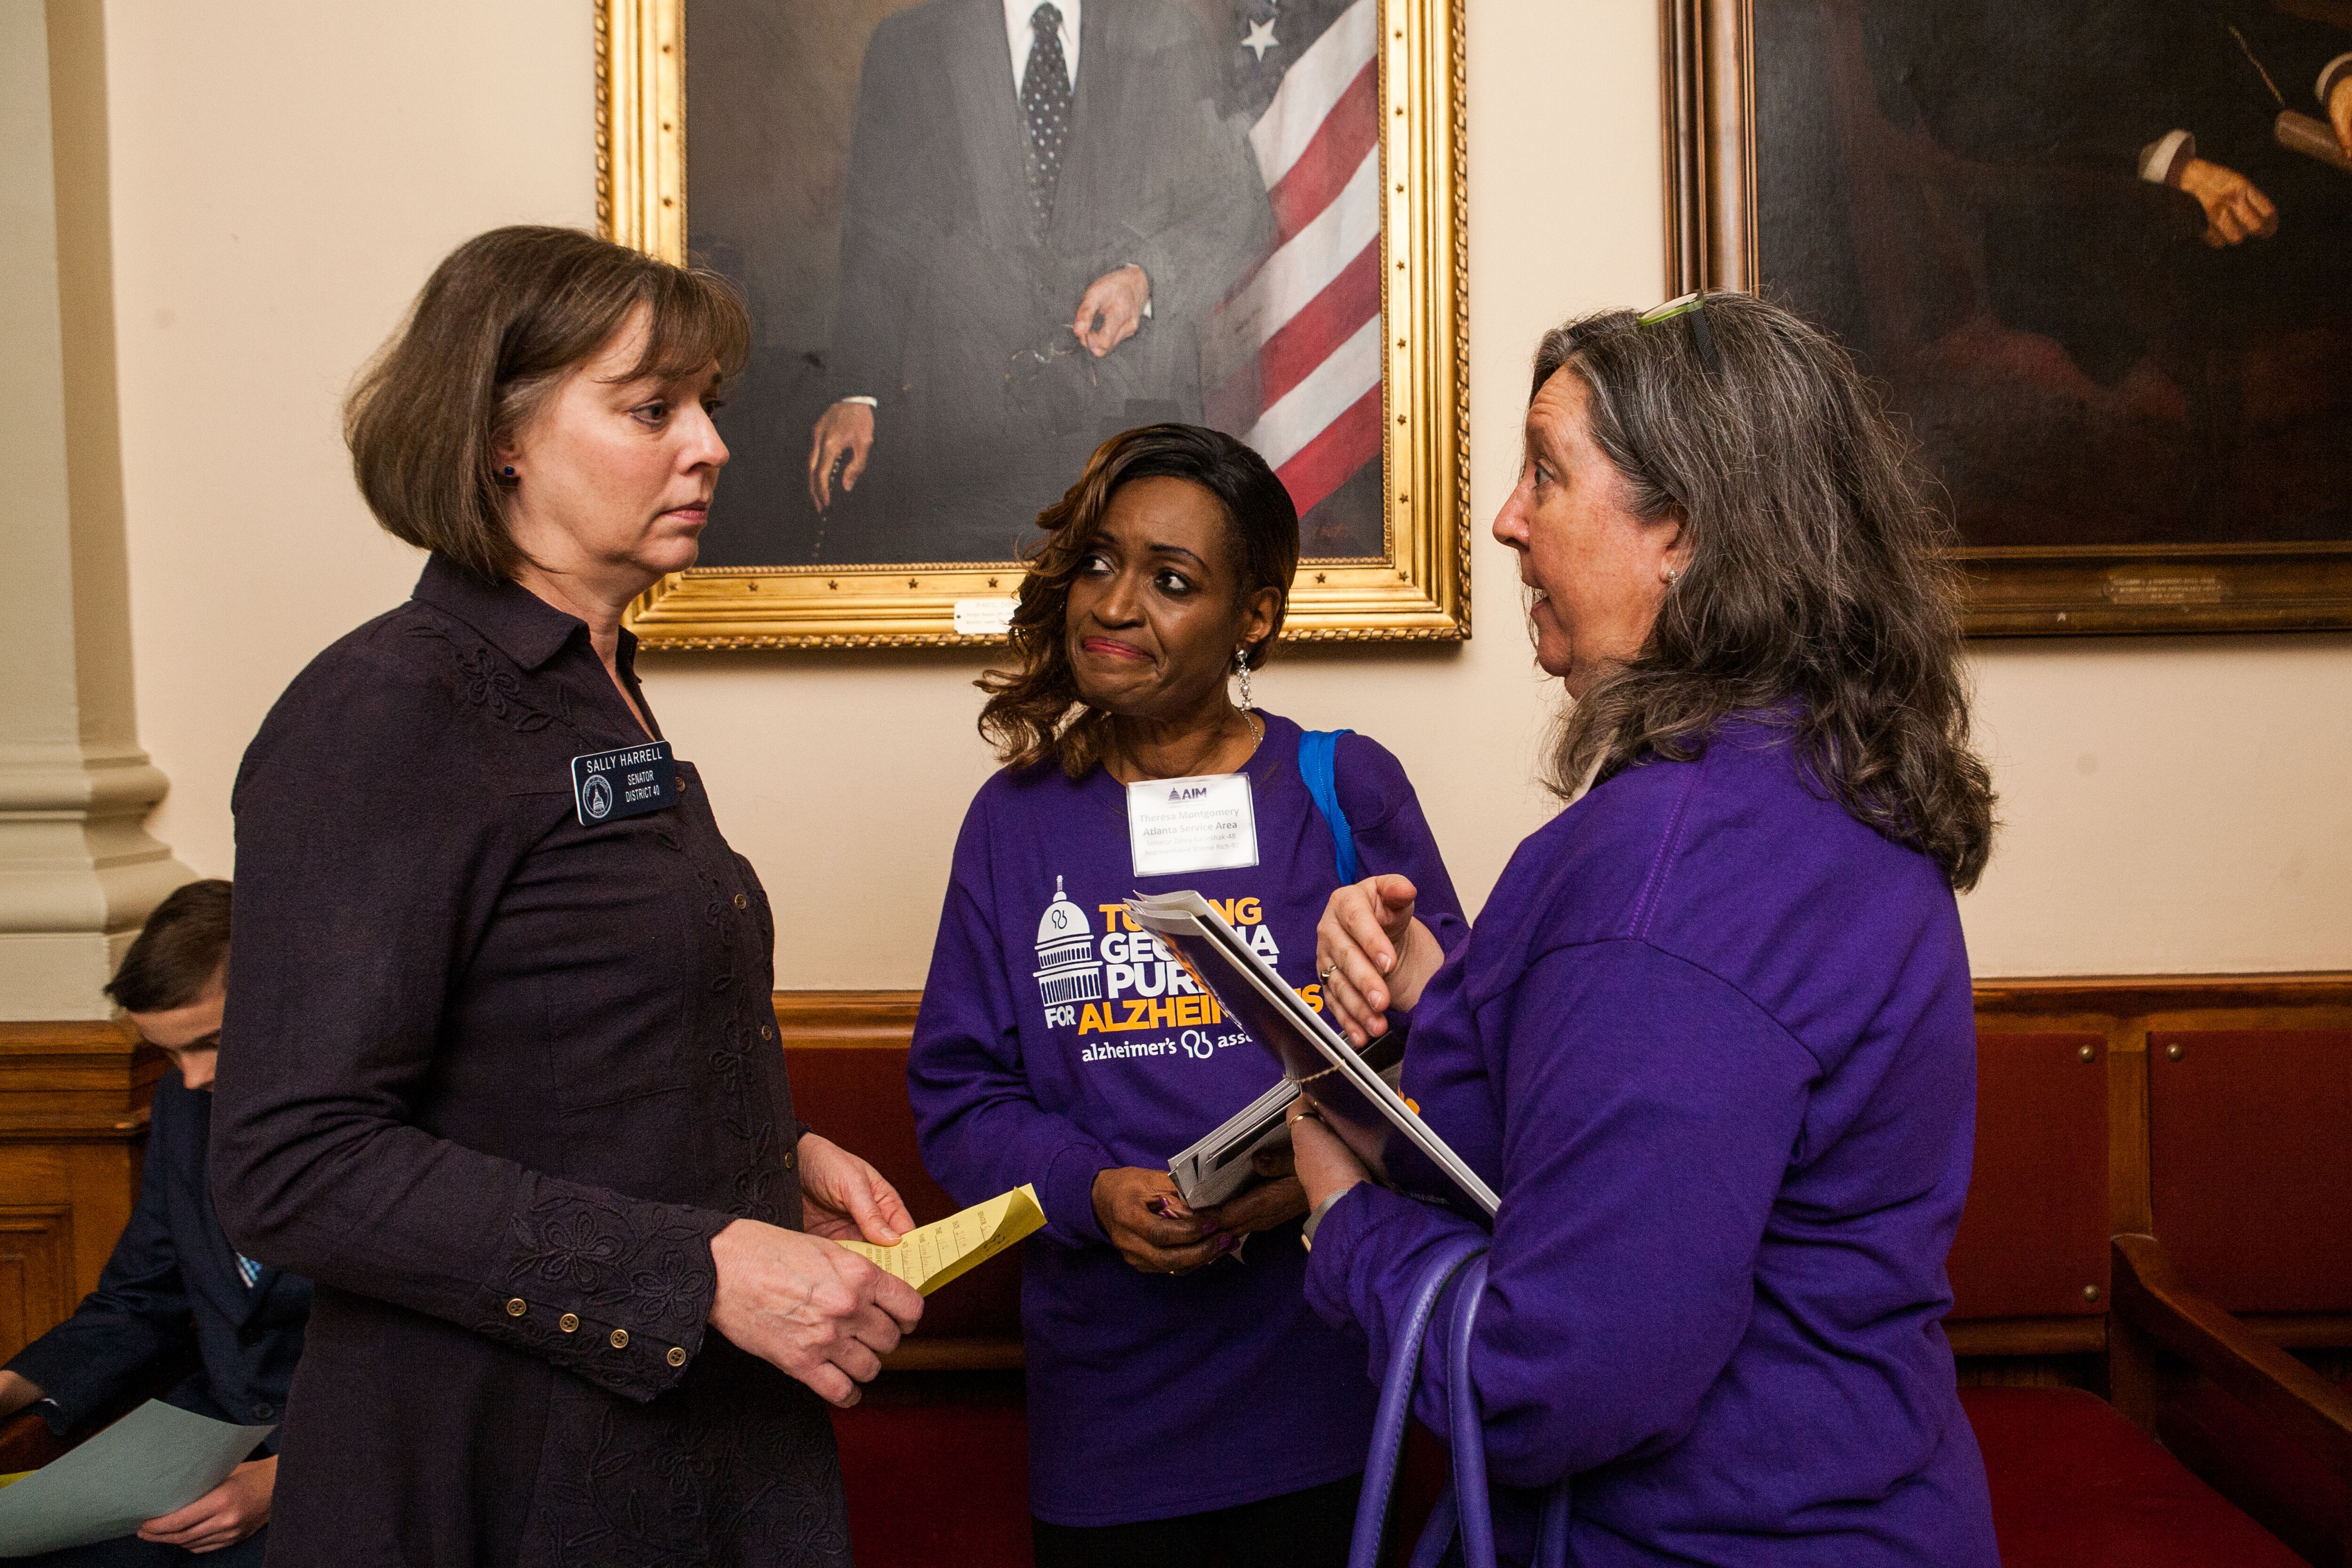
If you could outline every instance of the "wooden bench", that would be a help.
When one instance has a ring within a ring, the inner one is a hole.
[[[1979,986],[1979,1139],[1973,1193],[1950,1259],[1958,1302],[1948,1328],[1960,1363],[1964,1402],[1984,1448],[2009,1568],[2055,1563],[2292,1564],[2298,1560],[2248,1513],[2308,1551],[2314,1542],[2253,1483],[2298,1500],[2305,1516],[2325,1515],[2324,1481],[2342,1483],[2326,1380],[2281,1348],[2352,1347],[2352,1298],[2332,1263],[2268,1260],[2208,1300],[2189,1287],[2240,1275],[2255,1254],[2200,1251],[2203,1215],[2229,1232],[2231,1215],[2261,1207],[2287,1238],[2327,1227],[2338,1247],[2352,1247],[2340,1210],[2352,1181],[2310,1151],[2235,1164],[2225,1182],[2198,1173],[2242,1151],[2245,1109],[2314,1094],[2313,1084],[2352,1080],[2352,978],[1999,982]],[[862,1407],[837,1417],[859,1557],[866,1568],[937,1561],[943,1551],[973,1564],[1026,1563],[1025,1438],[1019,1399],[1018,1257],[942,1292]],[[944,1215],[952,1205],[920,1169],[903,1089],[904,1056],[919,998],[910,993],[803,993],[777,997],[797,1103],[804,1120],[877,1162],[921,1219]],[[985,1479],[961,1510],[907,1510],[902,1477],[942,1474],[978,1455]],[[2337,1031],[2273,1057],[2192,1040],[2177,1061],[2162,1055],[2186,1031],[2273,1037],[2283,1031]],[[2213,1089],[2199,1074],[2218,1061],[2272,1062],[2267,1079],[2248,1069]],[[2338,1152],[2352,1140],[2352,1107],[2306,1117],[2312,1130],[2345,1129]],[[2183,1225],[2188,1252],[2171,1260],[2158,1241]],[[2183,1108],[2210,1107],[2225,1130],[2216,1134]],[[2263,1390],[2252,1412],[2226,1387]]]

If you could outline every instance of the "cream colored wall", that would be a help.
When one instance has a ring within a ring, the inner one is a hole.
[[[467,235],[502,221],[593,221],[590,29],[585,0],[417,1],[394,5],[110,4],[117,304],[141,732],[174,784],[153,826],[189,865],[220,875],[232,868],[227,797],[239,752],[279,689],[318,647],[404,595],[417,563],[373,529],[351,490],[334,426],[337,395],[441,254]],[[1979,974],[2352,968],[2352,638],[1985,645],[1978,653],[1982,717],[2011,826],[1984,889],[1963,903]],[[1648,303],[1663,293],[1654,8],[1645,0],[1471,0],[1475,640],[1461,649],[1286,655],[1262,679],[1262,700],[1304,722],[1370,731],[1404,757],[1468,900],[1483,900],[1517,839],[1544,818],[1545,800],[1526,780],[1549,697],[1527,658],[1511,559],[1484,531],[1511,479],[1527,353],[1543,326],[1601,303]],[[805,910],[777,956],[784,987],[900,987],[920,984],[957,821],[989,764],[971,731],[973,658],[879,653],[850,656],[672,656],[646,660],[647,683],[678,749],[706,768],[725,823],[782,904]]]

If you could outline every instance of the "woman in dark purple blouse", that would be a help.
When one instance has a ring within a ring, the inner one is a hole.
[[[1611,311],[1549,334],[1538,356],[1522,477],[1494,526],[1532,590],[1537,658],[1574,700],[1551,770],[1569,808],[1520,846],[1467,941],[1453,951],[1415,918],[1411,889],[1374,883],[1338,894],[1318,936],[1334,1008],[1359,1037],[1410,1012],[1404,1091],[1502,1198],[1469,1365],[1495,1481],[1530,1489],[1572,1478],[1571,1561],[1583,1564],[1996,1565],[1982,1463],[1953,1385],[1944,1262],[1964,1201],[1973,1143],[1974,1037],[1969,968],[1954,898],[1984,867],[1993,826],[1988,773],[1970,751],[1954,581],[1901,445],[1843,353],[1789,313],[1737,294],[1637,317]],[[1308,1295],[1325,1318],[1367,1334],[1376,1373],[1390,1357],[1406,1296],[1431,1250],[1467,1224],[1371,1184],[1342,1143],[1309,1118],[1293,1129],[1312,1213]],[[1446,1358],[1429,1354],[1419,1412],[1443,1429]],[[1497,1531],[1528,1552],[1527,1510],[1500,1506]]]
[[[909,1062],[909,1085],[927,1167],[961,1201],[1034,1183],[1050,1227],[1023,1256],[1033,1507],[1039,1568],[1229,1564],[1313,1568],[1344,1560],[1374,1402],[1357,1349],[1307,1310],[1297,1235],[1305,1197],[1286,1175],[1198,1214],[1184,1207],[1167,1172],[1168,1161],[1273,1085],[1279,1071],[1122,910],[1129,893],[1192,888],[1223,905],[1240,933],[1318,1007],[1314,928],[1339,880],[1337,840],[1301,778],[1299,726],[1247,706],[1249,679],[1276,636],[1299,547],[1296,510],[1264,459],[1231,437],[1187,426],[1155,426],[1106,442],[1066,499],[1038,520],[1048,531],[1013,625],[1019,670],[989,678],[982,725],[1006,758],[966,816]],[[1412,889],[1439,943],[1465,930],[1448,877],[1403,771],[1377,743],[1343,734],[1335,753],[1337,792],[1364,867]],[[1250,806],[1249,841],[1174,860],[1153,859],[1153,833],[1176,823],[1165,797],[1204,791]],[[1268,1403],[1269,1390],[1304,1386],[1304,1395]],[[1228,694],[1238,664],[1244,704]]]
[[[726,450],[709,419],[719,378],[743,360],[750,323],[724,284],[573,231],[524,226],[484,234],[446,259],[352,399],[347,426],[362,490],[388,531],[433,551],[412,599],[336,642],[293,680],[247,752],[236,791],[239,882],[211,1158],[220,1218],[241,1251],[317,1281],[308,1339],[287,1412],[269,1561],[287,1565],[847,1568],[850,1548],[826,1401],[847,1405],[921,1311],[919,1297],[828,1237],[894,1241],[906,1211],[871,1167],[796,1121],[773,1025],[770,907],[750,864],[728,847],[697,770],[671,756],[635,675],[622,608],[664,574],[691,565]]]

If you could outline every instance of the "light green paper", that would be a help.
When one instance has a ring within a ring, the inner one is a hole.
[[[49,1465],[0,1489],[0,1557],[27,1556],[132,1534],[147,1521],[173,1512],[213,1490],[274,1429],[271,1426],[233,1426],[152,1400]]]

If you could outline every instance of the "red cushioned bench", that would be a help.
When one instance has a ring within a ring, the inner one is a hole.
[[[2096,1395],[2075,1388],[1964,1387],[1961,1399],[1984,1455],[2004,1568],[2064,1564],[2072,1568],[2154,1568],[2158,1565],[2228,1564],[2234,1568],[2303,1568],[2295,1555]]]
[[[2216,1102],[2210,1088],[2153,1071],[2144,1054],[2116,1061],[2107,1035],[2081,1030],[1980,1035],[1977,1158],[1969,1206],[1948,1261],[1956,1301],[1947,1330],[1963,1353],[2084,1357],[2103,1351],[2116,1405],[2079,1389],[2054,1387],[1966,1388],[1962,1396],[1985,1457],[1999,1538],[2008,1568],[2084,1563],[2294,1564],[2302,1560],[2232,1500],[2149,1436],[2151,1427],[2174,1439],[2158,1423],[2159,1388],[2198,1389],[2158,1359],[2179,1356],[2231,1392],[2210,1394],[2243,1416],[2243,1427],[2216,1434],[2212,1445],[2240,1467],[2275,1480],[2267,1458],[2280,1443],[2326,1446],[2336,1430],[2324,1380],[2187,1287],[2165,1247],[2147,1234],[2109,1235],[2136,1196],[2112,1191],[2113,1173],[2149,1169],[2135,1153],[2151,1075],[2159,1082],[2156,1123],[2166,1125],[2165,1095]],[[2208,1205],[2220,1226],[2246,1230],[2245,1209],[2277,1200],[2273,1172]],[[2156,1170],[2179,1152],[2158,1141]],[[2343,1456],[2352,1460],[2352,1424],[2343,1425]],[[2168,1182],[2194,1178],[2158,1177],[2158,1221]],[[2274,1081],[2261,1089],[2275,1099],[2286,1087]],[[2177,1109],[2171,1125],[2190,1125]]]
[[[2214,1317],[2224,1315],[2259,1336],[2247,1361],[2196,1354],[2196,1342],[2177,1333],[2158,1342],[2188,1366],[2158,1367],[2150,1389],[2157,1433],[2170,1449],[2315,1565],[2344,1568],[2352,1558],[2352,1391],[2271,1347],[2345,1348],[2352,1336],[2352,1029],[2168,1029],[2149,1036],[2148,1088],[2152,1228],[2175,1272],[2166,1283]]]
[[[2305,1045],[2263,1077],[2263,1048],[2191,1041],[2176,1060],[2162,1051],[2178,1039],[2120,1028],[2040,1027],[2032,994],[1995,993],[1980,1046],[1978,1159],[1970,1202],[1949,1262],[1957,1304],[1948,1327],[1965,1368],[2001,1358],[2056,1358],[2114,1387],[2114,1405],[2074,1387],[1965,1388],[1962,1398],[1983,1449],[2007,1568],[2142,1563],[2175,1568],[2288,1568],[2298,1560],[2251,1512],[2321,1561],[2340,1563],[2347,1511],[2326,1489],[2352,1477],[2352,1419],[2342,1393],[2261,1336],[2352,1345],[2352,1266],[2333,1274],[2352,1241],[2340,1212],[2352,1175],[2327,1160],[2351,1156],[2352,1089],[2332,1100],[2328,1075],[2352,1065],[2352,1036]],[[949,1561],[976,1568],[1028,1568],[1025,1428],[1018,1395],[1017,1253],[943,1292],[862,1407],[836,1416],[860,1568],[909,1568]],[[866,1155],[900,1186],[918,1219],[942,1217],[953,1205],[920,1170],[902,1084],[911,995],[899,1017],[801,1007],[788,1032],[796,1108],[807,1121]],[[2333,1151],[2266,1136],[2280,1102],[2316,1108],[2305,1121]],[[2188,1279],[2253,1314],[2256,1332],[2189,1289],[2168,1251],[2178,1235]],[[2264,1226],[2289,1242],[2318,1234],[2335,1253],[2263,1252]],[[2152,1430],[2231,1496],[2232,1503],[2147,1436]],[[2246,1160],[2252,1148],[2282,1143],[2281,1169]],[[1427,1485],[1409,1491],[1434,1489],[1433,1444],[1416,1451]],[[2217,1149],[2230,1175],[2204,1171]],[[2152,1157],[2156,1243],[2148,1230]]]

